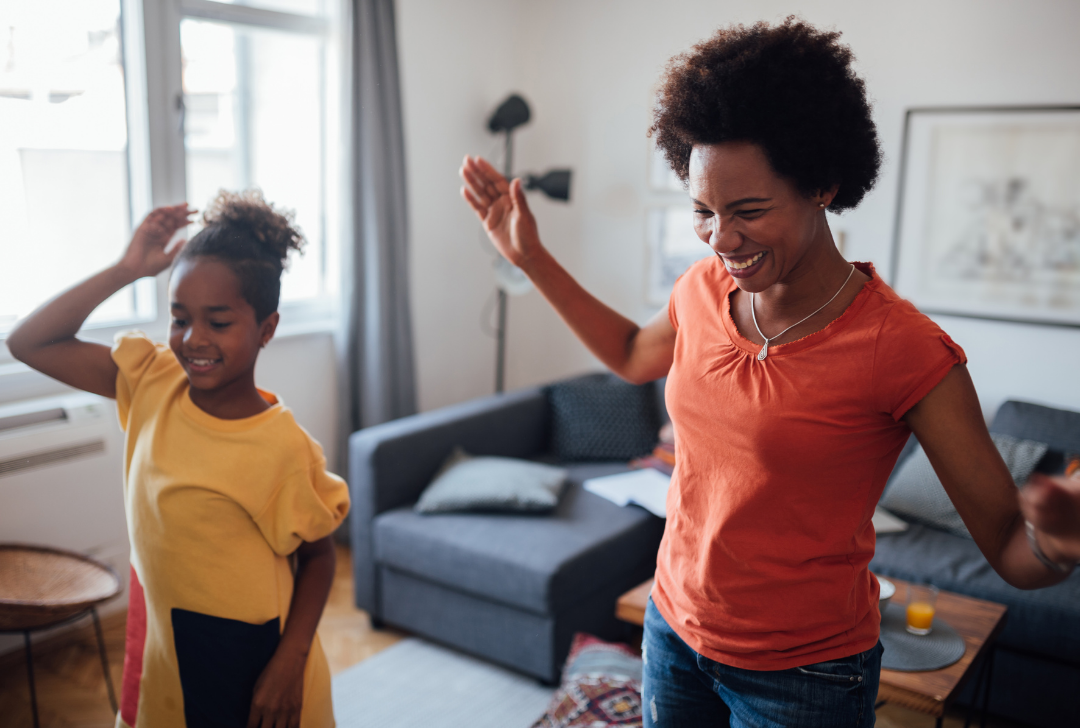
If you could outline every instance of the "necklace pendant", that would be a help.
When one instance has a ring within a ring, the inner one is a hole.
[[[756,357],[758,361],[763,361],[767,358],[768,352],[768,341],[767,339],[762,348],[759,352]]]

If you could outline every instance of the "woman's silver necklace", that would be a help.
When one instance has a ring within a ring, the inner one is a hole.
[[[763,361],[767,358],[769,344],[774,340],[782,336],[788,331],[806,321],[821,311],[831,303],[846,286],[855,270],[855,266],[852,264],[849,274],[844,283],[832,297],[827,302],[812,313],[796,323],[788,327],[778,334],[772,337],[765,337],[761,331],[756,320],[755,303],[755,294],[751,292],[751,308],[752,318],[756,329],[760,336],[765,340],[765,344],[759,352],[756,357],[758,361]]]

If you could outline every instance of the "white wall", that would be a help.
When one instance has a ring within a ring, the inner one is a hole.
[[[485,131],[486,117],[508,91],[520,91],[532,105],[534,120],[517,135],[517,171],[570,165],[574,170],[573,200],[568,206],[536,198],[535,208],[546,244],[584,285],[626,315],[643,322],[654,310],[645,303],[645,210],[651,198],[646,183],[649,143],[646,136],[655,85],[667,59],[730,22],[776,21],[793,12],[820,27],[836,27],[852,47],[872,95],[886,162],[879,185],[858,209],[832,222],[846,233],[849,258],[873,261],[887,277],[904,109],[911,106],[1080,102],[1080,45],[1074,39],[1080,24],[1080,4],[1068,0],[871,3],[846,1],[583,0],[484,1],[398,0],[399,50],[402,62],[410,185],[413,300],[421,407],[426,409],[490,392],[494,346],[477,325],[483,303],[492,288],[488,260],[477,242],[478,226],[460,198],[454,173],[463,154],[490,154],[496,139]],[[1037,327],[940,316],[939,323],[967,350],[984,407],[991,411],[1005,398],[1021,398],[1080,409],[1080,387],[1075,386],[1076,362],[1080,361],[1080,329]],[[511,301],[508,376],[512,388],[598,366],[535,292]]]
[[[436,0],[401,0],[397,6],[398,39],[403,89],[409,205],[412,308],[420,408],[425,410],[492,392],[494,380],[494,340],[482,329],[481,314],[493,291],[491,247],[482,237],[474,216],[459,196],[457,170],[465,154],[491,154],[498,150],[497,139],[486,132],[486,116],[514,88],[519,76],[517,47],[525,30],[521,22],[522,1],[468,0],[453,3]]]
[[[292,411],[298,423],[322,445],[331,471],[336,468],[339,442],[337,435],[339,407],[343,405],[338,387],[333,337],[328,333],[314,333],[273,339],[258,359],[255,381],[259,387],[277,394]]]

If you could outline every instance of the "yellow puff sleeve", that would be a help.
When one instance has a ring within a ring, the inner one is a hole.
[[[254,519],[271,548],[280,555],[289,555],[304,542],[313,542],[331,534],[343,521],[349,510],[349,494],[345,481],[337,475],[327,472],[325,459],[319,446],[312,441],[312,465],[286,477]]]
[[[131,404],[142,378],[161,354],[173,356],[164,344],[157,344],[141,332],[121,332],[116,335],[111,355],[118,368],[116,384],[116,397],[121,427],[126,431]]]

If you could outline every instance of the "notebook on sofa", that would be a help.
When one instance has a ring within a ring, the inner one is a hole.
[[[652,468],[645,468],[602,477],[592,478],[584,481],[583,486],[586,490],[622,506],[635,504],[662,518],[666,517],[666,497],[670,482],[670,477]]]

